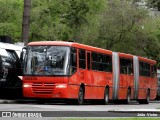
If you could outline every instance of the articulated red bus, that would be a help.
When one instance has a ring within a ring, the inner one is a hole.
[[[86,100],[98,99],[101,100],[103,104],[107,104],[111,100],[125,100],[126,103],[129,103],[131,99],[137,100],[141,104],[148,104],[150,100],[154,100],[156,96],[157,92],[157,84],[156,61],[141,57],[128,54],[120,53],[89,46],[73,42],[55,41],[42,41],[40,42],[32,42],[27,45],[24,63],[23,88],[23,93],[24,97],[32,98],[51,99],[59,99],[76,100],[78,104],[83,104],[85,99]]]

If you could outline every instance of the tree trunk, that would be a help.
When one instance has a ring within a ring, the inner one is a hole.
[[[21,41],[25,43],[23,44],[26,45],[28,44],[29,34],[29,26],[30,12],[31,4],[31,0],[24,0],[24,8],[23,15],[22,30],[22,36]]]

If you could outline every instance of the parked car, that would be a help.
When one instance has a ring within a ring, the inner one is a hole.
[[[17,96],[22,96],[21,93],[22,86],[22,82],[20,78],[17,76],[22,76],[22,67],[20,61],[20,54],[22,50],[23,46],[7,43],[0,42],[0,74],[0,98],[13,98]],[[16,92],[15,93],[15,94],[12,93]]]

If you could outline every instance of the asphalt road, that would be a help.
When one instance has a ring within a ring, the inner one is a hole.
[[[39,104],[35,101],[29,100],[0,100],[0,117],[2,117],[2,111],[3,113],[3,117],[7,115],[8,113],[6,113],[7,111],[13,117],[99,117],[97,118],[102,117],[160,117],[160,101],[151,101],[151,103],[149,104],[138,104],[138,102],[134,101],[132,101],[130,105],[116,103],[116,104],[111,103],[107,105],[102,105],[86,103],[85,105],[68,105],[64,103],[60,103],[50,102],[52,103]]]

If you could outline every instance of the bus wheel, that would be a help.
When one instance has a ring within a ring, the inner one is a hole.
[[[146,99],[144,102],[144,104],[149,104],[150,98],[150,92],[151,91],[147,90],[147,94]]]
[[[104,95],[103,104],[106,105],[109,103],[109,89],[107,88],[105,88]]]
[[[129,104],[131,99],[131,92],[129,88],[127,91],[127,94],[125,102],[127,104]]]
[[[77,101],[78,105],[82,105],[84,102],[84,89],[81,87],[80,87],[78,95],[78,100]]]
[[[144,99],[138,100],[139,104],[149,104],[150,98],[150,92],[151,91],[147,90],[147,94],[146,99]]]

